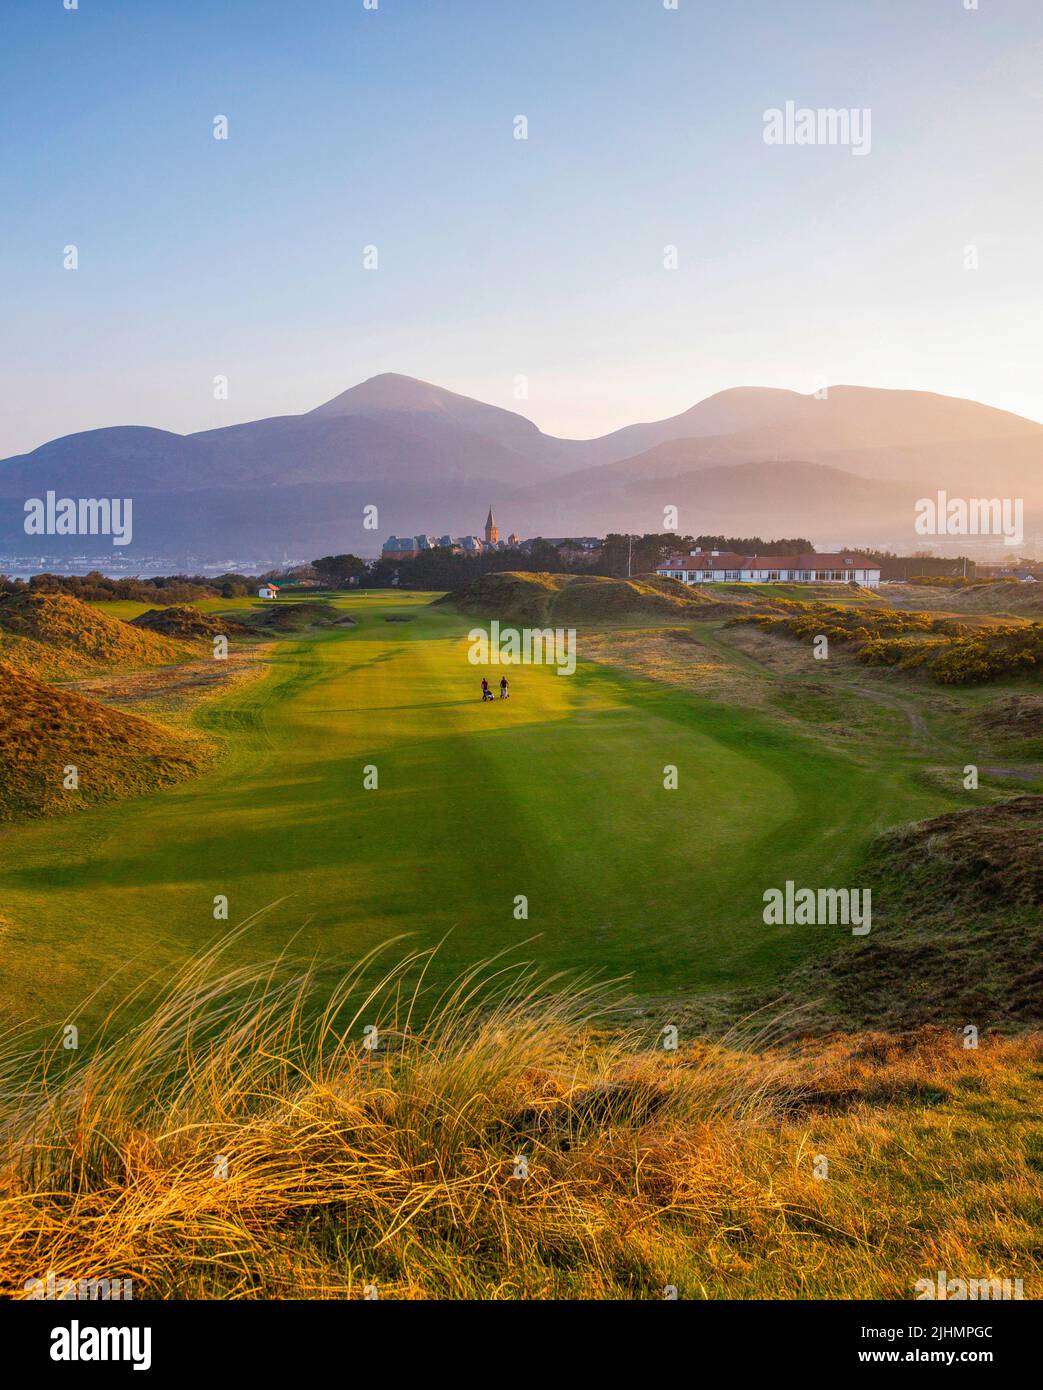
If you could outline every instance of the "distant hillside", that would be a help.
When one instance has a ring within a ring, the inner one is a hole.
[[[142,426],[118,426],[72,434],[0,463],[0,553],[57,558],[84,554],[84,537],[26,537],[24,502],[52,490],[61,497],[133,497],[133,543],[113,558],[164,554],[227,560],[231,553],[277,561],[286,551],[305,557],[351,550],[371,555],[386,534],[477,533],[491,502],[504,525],[524,536],[662,529],[664,505],[680,506],[682,529],[807,534],[822,547],[849,541],[903,546],[911,542],[915,499],[943,487],[955,494],[1023,496],[1029,536],[1043,529],[1043,425],[975,402],[918,392],[832,386],[824,399],[787,391],[750,387],[721,392],[666,420],[628,426],[593,441],[552,438],[523,416],[399,374],[386,373],[350,388],[308,413],[247,422],[184,436]],[[363,528],[363,508],[378,507],[380,536]],[[105,538],[90,538],[92,556],[111,548]]]
[[[859,543],[905,548],[924,544],[914,529],[916,500],[944,488],[952,495],[1019,496],[1024,499],[1027,536],[1043,530],[1043,425],[967,400],[924,393],[832,386],[825,398],[754,389],[720,393],[672,420],[620,431],[606,440],[630,446],[627,455],[612,459],[602,453],[603,441],[593,441],[586,453],[599,463],[573,472],[553,485],[560,535],[585,523],[595,531],[604,530],[611,516],[626,515],[628,530],[659,530],[665,505],[678,507],[683,528],[694,515],[700,531],[741,529],[808,534],[822,548],[854,536]]]
[[[19,593],[0,595],[0,660],[14,669],[34,676],[57,679],[70,678],[117,666],[124,670],[175,663],[199,656],[190,646],[100,613],[89,605],[66,595]]]
[[[700,447],[693,441],[663,445],[636,459],[572,475],[556,484],[561,529],[568,534],[570,523],[582,518],[624,513],[634,531],[661,531],[664,506],[677,506],[682,527],[687,517],[702,532],[810,535],[835,546],[854,533],[861,544],[881,544],[903,527],[911,532],[916,498],[924,494],[913,481],[905,484],[867,479],[835,468],[806,461],[784,460],[693,468]]]
[[[733,388],[710,396],[679,415],[660,421],[629,426],[599,439],[581,442],[578,448],[590,466],[631,459],[662,444],[679,440],[704,440],[707,460],[720,462],[761,457],[808,457],[810,452],[877,449],[917,449],[939,445],[1032,440],[1038,449],[1043,441],[1043,424],[972,401],[930,393],[840,385],[829,387],[824,396],[760,387]]]
[[[719,602],[675,582],[648,575],[627,579],[543,573],[504,572],[487,575],[464,588],[437,601],[485,618],[510,619],[530,626],[567,626],[646,618],[653,619],[727,616],[737,610],[735,605]]]
[[[205,768],[211,757],[210,745],[140,717],[112,710],[94,701],[32,679],[0,662],[0,820],[78,810],[100,801],[134,796],[185,780]],[[77,790],[66,790],[63,783],[67,766],[76,767],[79,785]]]

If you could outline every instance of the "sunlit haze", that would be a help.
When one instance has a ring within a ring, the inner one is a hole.
[[[549,433],[581,438],[678,412],[718,389],[747,383],[811,391],[825,382],[922,389],[963,396],[1043,419],[1043,375],[1039,367],[1043,10],[1035,0],[965,7],[960,0],[880,0],[868,5],[754,0],[727,9],[684,0],[672,11],[655,0],[532,0],[522,8],[469,0],[436,6],[383,0],[376,12],[341,0],[220,6],[187,0],[177,5],[32,5],[5,12],[2,50],[5,409],[0,420],[0,457],[80,429],[135,422],[185,432],[305,409],[380,371],[403,372],[526,414]],[[871,111],[870,149],[765,144],[764,112],[787,103]],[[67,245],[78,247],[78,272],[62,267]],[[214,400],[212,381],[227,375],[228,400]],[[228,118],[228,140],[212,138],[216,116]],[[379,270],[362,266],[368,245],[379,248]],[[528,139],[514,139],[516,116],[527,117]]]

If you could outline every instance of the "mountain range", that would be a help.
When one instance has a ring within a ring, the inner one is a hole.
[[[118,553],[121,562],[138,555],[215,563],[238,556],[309,558],[336,550],[374,555],[388,534],[478,533],[491,502],[504,531],[528,536],[664,530],[664,507],[676,507],[680,532],[807,536],[822,547],[871,543],[904,550],[926,544],[914,531],[915,501],[943,489],[953,496],[1007,496],[1024,498],[1026,547],[1043,531],[1043,424],[969,400],[921,392],[838,386],[816,395],[753,386],[722,391],[667,420],[633,424],[593,440],[571,440],[546,435],[526,417],[403,375],[388,373],[370,378],[310,411],[185,435],[131,424],[59,437],[26,454],[0,461],[0,555],[28,557],[102,553],[104,537],[26,537],[23,504],[30,497],[130,497],[134,503],[134,543]],[[363,507],[378,506],[379,530],[363,529]]]

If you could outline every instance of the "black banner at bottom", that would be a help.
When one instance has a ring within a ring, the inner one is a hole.
[[[621,1358],[645,1357],[653,1369],[673,1353],[690,1362],[695,1349],[739,1372],[755,1369],[840,1370],[910,1366],[979,1366],[1012,1370],[1033,1353],[1039,1341],[1037,1308],[1030,1302],[914,1302],[910,1303],[694,1302],[641,1311],[638,1304],[407,1302],[375,1299],[350,1303],[309,1302],[135,1303],[48,1300],[6,1302],[0,1313],[6,1364],[15,1356],[28,1372],[53,1368],[72,1378],[93,1372],[180,1375],[306,1370],[347,1354],[356,1370],[360,1359],[386,1357],[398,1376],[414,1361],[423,1374],[450,1366],[468,1366],[471,1354],[489,1355],[485,1335],[492,1331],[517,1339],[519,1363],[525,1364],[533,1337],[558,1332],[563,1339],[554,1360],[574,1341],[585,1377],[600,1363],[618,1375]],[[446,1331],[460,1329],[449,1342]]]

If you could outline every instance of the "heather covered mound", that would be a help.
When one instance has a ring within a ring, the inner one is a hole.
[[[278,601],[267,607],[254,609],[244,616],[252,629],[262,632],[290,633],[314,627],[326,627],[351,624],[355,621],[327,600],[312,600],[299,602]]]
[[[1043,694],[1026,693],[1007,697],[989,704],[974,717],[995,742],[1024,750],[1024,744],[1043,744]]]
[[[873,891],[873,926],[869,936],[849,939],[827,955],[798,968],[787,982],[786,1000],[798,1025],[820,1031],[846,1027],[907,1028],[927,1023],[984,1029],[1043,1025],[1043,796],[1025,795],[974,809],[950,813],[903,827],[877,839],[868,857],[862,879]]]
[[[1043,904],[1043,796],[1025,795],[976,809],[954,812],[916,823],[881,838],[870,861],[875,868],[886,869],[890,880],[889,901],[915,919],[977,919],[983,914],[1015,913],[1041,915]]]
[[[16,670],[47,679],[66,679],[113,667],[125,670],[176,663],[197,657],[197,652],[185,644],[101,613],[82,601],[65,595],[18,592],[0,596],[0,660]]]
[[[953,593],[946,593],[944,601],[956,611],[978,614],[1002,613],[1032,618],[1043,618],[1043,583],[1025,584],[1009,581],[975,583]]]
[[[229,636],[247,631],[243,625],[234,619],[206,614],[191,606],[178,605],[170,607],[150,610],[130,620],[132,626],[183,641],[211,638],[218,635]]]
[[[210,745],[135,715],[120,713],[89,699],[31,679],[0,662],[0,821],[81,809],[96,802],[134,796],[183,781],[201,770],[209,761]],[[76,768],[78,789],[65,789],[66,767]]]
[[[435,602],[448,603],[465,612],[480,616],[507,619],[534,626],[555,626],[670,618],[722,618],[736,611],[736,605],[719,602],[676,581],[648,574],[632,579],[579,575],[506,571],[487,575]]]

